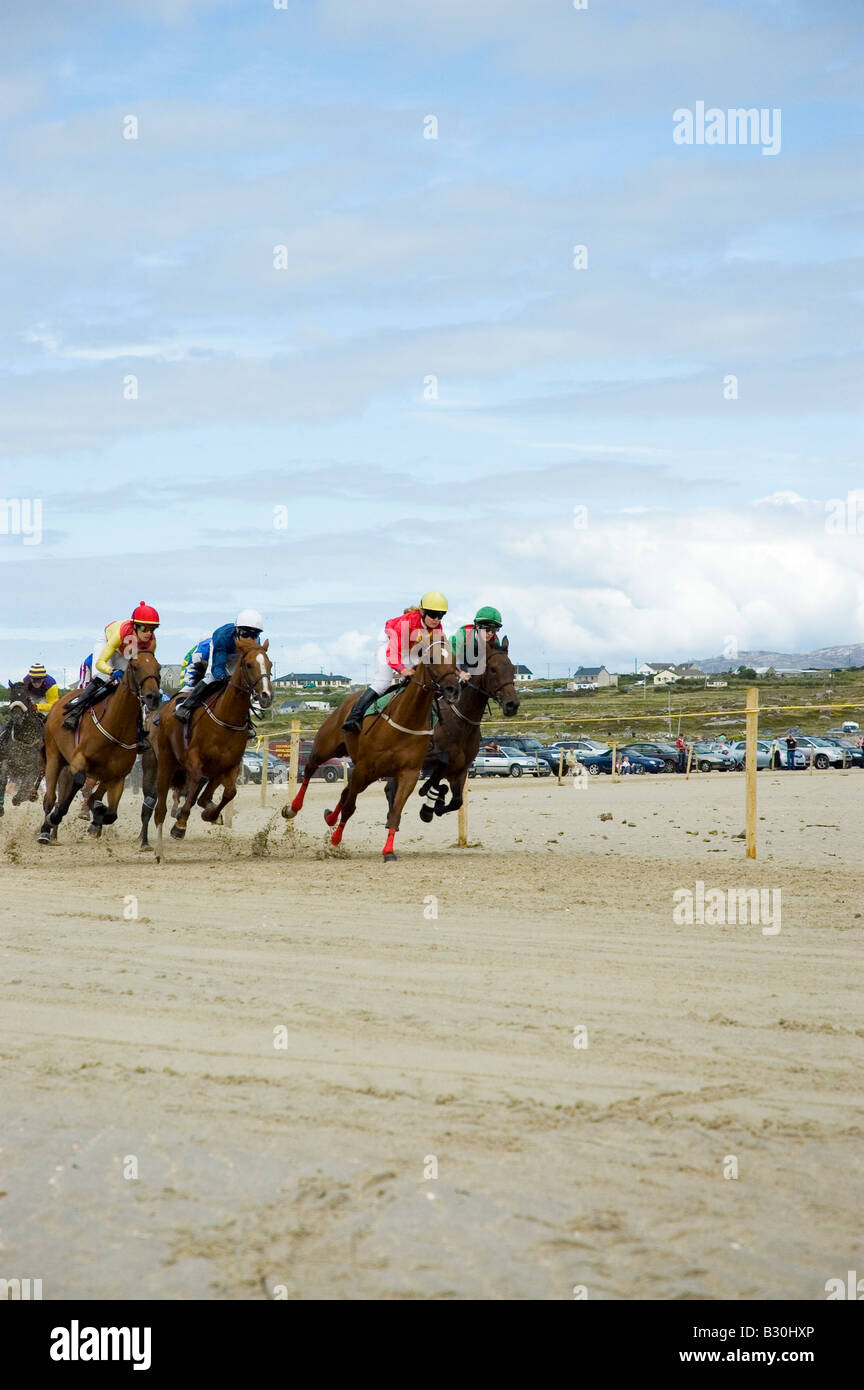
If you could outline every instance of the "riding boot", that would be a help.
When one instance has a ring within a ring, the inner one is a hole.
[[[110,687],[103,681],[96,679],[92,679],[86,688],[80,692],[71,700],[66,708],[66,715],[62,722],[62,727],[69,730],[75,730],[82,713],[95,704],[107,693]]]
[[[356,700],[347,718],[341,726],[343,732],[362,732],[363,720],[366,711],[378,698],[378,693],[372,687],[367,687]]]
[[[223,686],[224,682],[200,680],[192,689],[175,707],[175,716],[180,722],[187,723],[191,717],[192,713],[204,702],[205,698]]]

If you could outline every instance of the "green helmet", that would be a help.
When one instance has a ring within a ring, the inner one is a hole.
[[[474,621],[475,625],[479,625],[496,624],[500,627],[503,623],[502,615],[498,609],[492,606],[484,606],[479,609],[475,615]]]

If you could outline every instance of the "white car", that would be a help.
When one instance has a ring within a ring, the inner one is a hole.
[[[468,770],[468,775],[514,777],[519,777],[526,773],[535,776],[547,776],[552,774],[548,764],[541,759],[525,754],[518,750],[500,747],[498,752],[489,752],[484,749],[480,750]]]

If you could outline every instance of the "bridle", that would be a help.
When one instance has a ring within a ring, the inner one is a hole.
[[[245,656],[250,654],[245,653],[232,674],[228,688],[232,688],[243,694],[249,695],[251,704],[257,686],[264,680],[270,678],[270,672],[262,671],[254,682],[249,684],[245,669]],[[205,701],[203,708],[212,721],[221,727],[233,732],[246,732],[247,728],[246,724],[236,726],[219,719],[213,712],[209,704]],[[236,679],[238,675],[242,678],[238,684]]]
[[[474,677],[470,677],[464,685],[484,695],[486,704],[491,700],[495,700],[501,707],[502,703],[500,696],[502,689],[511,682],[500,680],[496,690],[487,690],[483,685],[487,672],[485,671],[477,684]],[[459,709],[457,700],[451,707],[453,713],[465,722],[475,727],[479,727],[483,724],[482,718],[478,720],[471,719]]]

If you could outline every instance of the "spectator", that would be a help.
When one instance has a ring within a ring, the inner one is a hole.
[[[565,762],[566,773],[570,774],[574,773],[577,765],[577,758],[575,750],[570,749],[566,751],[564,762]]]
[[[678,772],[681,773],[686,771],[687,754],[686,743],[680,733],[676,740],[676,747],[678,751]]]
[[[631,766],[628,754],[624,754],[621,763],[621,767],[620,769],[623,776],[631,773]]]
[[[787,751],[787,770],[794,770],[795,764],[795,752],[797,748],[797,739],[790,733],[785,740]]]

